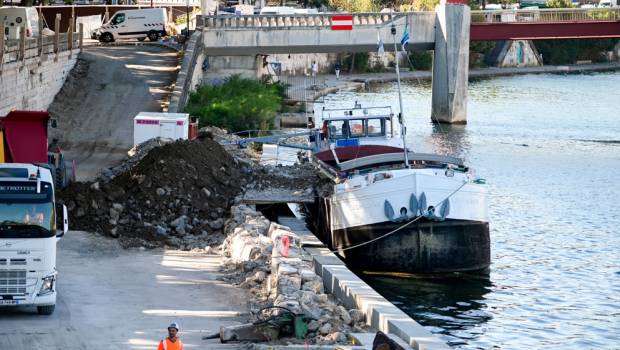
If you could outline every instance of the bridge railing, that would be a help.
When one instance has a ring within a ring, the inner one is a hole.
[[[241,29],[246,28],[276,28],[299,27],[331,27],[334,23],[333,16],[349,15],[350,14],[330,13],[322,13],[320,14],[278,15],[258,15],[204,16],[205,28],[237,28]],[[355,26],[374,26],[386,24],[397,18],[408,15],[405,13],[397,13],[392,15],[389,13],[356,13],[352,15],[352,24]]]
[[[526,9],[520,10],[501,10],[471,11],[471,23],[504,23],[527,22],[566,22],[589,21],[620,21],[620,8],[592,8],[590,9],[536,9],[530,10]]]

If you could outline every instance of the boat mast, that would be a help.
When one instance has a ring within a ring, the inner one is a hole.
[[[399,102],[399,107],[400,111],[399,116],[399,121],[401,128],[401,136],[403,144],[404,154],[404,160],[406,168],[410,168],[410,166],[408,158],[408,154],[405,137],[406,132],[406,128],[404,124],[403,106],[402,101],[401,84],[400,79],[398,53],[396,39],[396,28],[394,22],[394,17],[392,17],[391,33],[393,37],[394,48],[395,60],[395,69],[397,77],[397,82]]]

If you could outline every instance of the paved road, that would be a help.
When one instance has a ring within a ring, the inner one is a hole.
[[[78,349],[99,350],[131,350],[156,349],[158,339],[165,337],[167,325],[174,319],[180,323],[185,349],[207,349],[222,348],[216,340],[202,341],[202,336],[218,330],[220,325],[238,324],[246,319],[238,314],[247,312],[247,297],[245,290],[231,286],[216,280],[219,257],[172,250],[155,250],[151,251],[123,250],[112,240],[82,232],[70,232],[59,243],[58,259],[59,279],[59,297],[55,314],[48,316],[39,316],[34,308],[10,309],[0,309],[0,349],[23,350]]]
[[[172,86],[176,78],[178,67],[178,55],[174,50],[152,45],[144,46],[130,46],[86,47],[80,56],[76,68],[72,72],[61,91],[56,97],[49,110],[58,120],[58,128],[51,131],[52,137],[58,137],[68,159],[76,160],[78,168],[78,180],[92,179],[101,169],[115,165],[133,145],[133,117],[141,111],[161,112],[167,105]]]

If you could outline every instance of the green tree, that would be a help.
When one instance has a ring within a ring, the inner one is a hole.
[[[330,7],[343,11],[352,13],[357,12],[374,12],[380,10],[380,5],[378,2],[371,0],[329,0]]]
[[[414,10],[417,11],[434,11],[436,6],[439,4],[439,0],[415,0],[413,4],[414,6]]]
[[[193,116],[199,117],[200,126],[218,126],[232,131],[253,130],[267,130],[273,128],[275,114],[281,109],[283,98],[285,94],[284,89],[280,84],[267,84],[251,79],[245,79],[237,75],[227,78],[221,85],[206,85],[199,88],[196,92],[191,94],[185,112]]]
[[[572,8],[573,6],[571,0],[548,0],[547,3],[547,7],[552,8]]]

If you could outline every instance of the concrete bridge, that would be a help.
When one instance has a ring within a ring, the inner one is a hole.
[[[393,50],[393,40],[399,41],[407,24],[411,35],[406,50],[434,50],[432,90],[433,96],[431,116],[432,121],[450,123],[466,123],[469,40],[491,40],[599,37],[620,37],[620,9],[518,10],[496,11],[470,11],[469,7],[461,4],[440,4],[434,12],[388,13],[358,13],[350,15],[350,31],[335,27],[341,14],[280,15],[228,16],[206,16],[203,37],[206,56],[243,56],[277,54],[347,52],[372,52],[377,50],[378,37],[383,41],[385,50]],[[396,27],[397,34],[393,36],[389,32],[392,25]],[[398,50],[403,49],[398,42]]]

